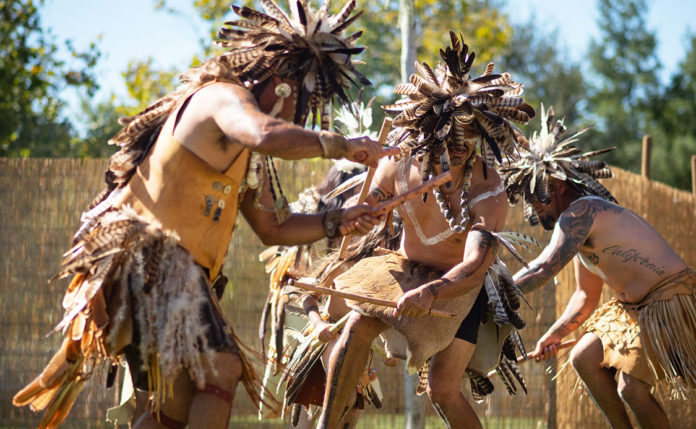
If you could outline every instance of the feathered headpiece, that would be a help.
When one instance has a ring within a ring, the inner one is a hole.
[[[217,45],[232,50],[220,56],[220,60],[228,65],[244,83],[255,85],[274,75],[296,80],[300,85],[298,101],[294,122],[303,125],[310,110],[316,121],[317,113],[321,114],[323,128],[329,128],[330,102],[335,96],[343,103],[349,103],[347,92],[352,84],[372,85],[370,81],[355,69],[350,56],[359,53],[365,49],[353,45],[363,32],[357,32],[345,38],[341,35],[344,30],[361,15],[361,10],[350,16],[356,5],[355,0],[349,0],[338,14],[330,15],[328,11],[330,0],[325,0],[320,8],[314,12],[306,0],[290,0],[291,16],[287,14],[272,0],[260,0],[266,14],[244,7],[232,6],[233,11],[243,19],[226,22],[217,34],[222,40]]]
[[[144,159],[168,116],[179,103],[202,85],[213,80],[230,81],[252,89],[274,75],[296,79],[300,87],[294,122],[303,126],[310,110],[316,121],[317,113],[321,114],[323,128],[327,128],[330,121],[330,101],[334,96],[344,103],[349,101],[346,90],[355,79],[365,85],[370,85],[370,81],[356,71],[350,59],[351,55],[361,52],[365,48],[353,46],[361,31],[344,38],[340,35],[362,12],[351,14],[355,8],[355,0],[349,0],[337,15],[328,15],[329,0],[325,0],[318,11],[313,11],[305,0],[290,0],[292,18],[280,9],[273,0],[260,0],[267,14],[245,7],[231,7],[243,19],[227,22],[218,35],[222,40],[218,44],[231,50],[208,60],[182,74],[180,87],[156,101],[138,114],[118,120],[123,127],[108,143],[122,147],[109,161],[106,176],[107,189],[92,203],[91,207],[99,203],[114,189],[127,183],[138,165]]]
[[[404,153],[422,157],[421,175],[424,181],[432,175],[434,162],[439,161],[443,172],[450,169],[449,149],[461,152],[469,140],[475,139],[487,166],[492,167],[496,159],[501,162],[504,155],[511,158],[515,157],[517,144],[526,145],[526,140],[511,122],[526,123],[536,115],[534,109],[524,102],[522,84],[512,81],[508,73],[493,74],[494,63],[488,64],[483,75],[472,80],[469,73],[476,54],[469,51],[462,37],[450,31],[451,47],[439,51],[443,61],[434,70],[426,63],[416,63],[417,74],[411,74],[410,83],[401,83],[394,88],[394,93],[405,97],[393,104],[382,107],[389,113],[397,113],[393,123],[394,128],[388,137],[388,144],[400,147]],[[454,220],[442,196],[435,190],[435,194],[450,225],[456,231],[464,230],[469,221],[467,208],[469,183],[475,158],[473,150],[467,162],[462,198],[462,215],[459,221]]]
[[[538,219],[530,203],[535,198],[543,203],[550,202],[548,191],[549,177],[564,181],[584,195],[593,195],[616,203],[610,192],[594,179],[614,177],[605,161],[589,160],[589,157],[610,151],[615,148],[608,148],[582,153],[573,143],[579,141],[578,137],[590,128],[585,128],[564,139],[562,137],[566,130],[563,120],[555,120],[553,106],[546,111],[541,105],[541,131],[533,133],[529,147],[521,149],[519,158],[507,166],[500,168],[504,181],[509,202],[514,205],[523,194],[525,216],[531,225],[538,224]]]

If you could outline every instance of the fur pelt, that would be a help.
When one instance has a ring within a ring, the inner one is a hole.
[[[207,275],[177,243],[176,235],[140,218],[133,211],[126,209],[100,211],[98,215],[83,218],[92,225],[83,232],[82,238],[65,256],[62,270],[57,277],[74,276],[63,301],[65,315],[54,330],[62,330],[67,339],[41,375],[16,395],[13,402],[17,405],[31,404],[34,410],[47,408],[44,420],[58,426],[66,416],[79,392],[73,386],[80,386],[101,363],[119,363],[125,346],[131,343],[133,323],[137,323],[140,334],[139,349],[144,367],[140,368],[148,373],[156,404],[161,399],[179,371],[184,367],[200,389],[205,385],[204,364],[215,356],[206,336],[208,325],[201,314],[201,306],[209,297]],[[43,380],[52,380],[47,385]]]
[[[452,319],[430,317],[414,318],[393,315],[393,309],[377,305],[348,301],[349,305],[361,313],[378,318],[404,335],[408,344],[407,370],[412,374],[422,367],[426,360],[449,345],[462,321],[468,313],[475,302],[479,289],[477,288],[464,295],[438,304],[438,309],[454,313],[458,316]],[[439,277],[442,273],[427,266],[406,259],[394,252],[385,255],[363,259],[346,272],[337,277],[334,281],[336,289],[382,299],[396,301],[406,292]]]

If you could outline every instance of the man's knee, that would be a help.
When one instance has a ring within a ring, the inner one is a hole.
[[[573,367],[580,376],[583,377],[583,375],[595,373],[601,365],[602,357],[600,353],[599,355],[594,344],[591,345],[586,345],[583,347],[576,347],[571,350],[569,359]],[[601,351],[601,344],[600,349]]]
[[[460,384],[456,383],[456,385],[450,381],[430,377],[426,391],[429,397],[433,403],[440,404],[445,403],[459,393]]]
[[[623,401],[629,404],[633,404],[644,399],[650,395],[650,386],[647,384],[639,380],[624,373],[621,373],[617,385],[617,392]]]
[[[369,345],[379,334],[379,320],[368,316],[364,316],[356,312],[354,312],[349,318],[343,330],[345,334],[341,338],[344,343],[351,343],[351,345]]]

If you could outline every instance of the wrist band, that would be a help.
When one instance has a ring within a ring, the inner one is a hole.
[[[321,130],[318,136],[323,152],[323,157],[329,159],[339,159],[345,156],[347,148],[347,140],[341,135],[329,131]]]
[[[337,237],[339,234],[339,228],[341,221],[342,213],[342,209],[333,209],[325,212],[322,223],[326,236],[331,239]]]

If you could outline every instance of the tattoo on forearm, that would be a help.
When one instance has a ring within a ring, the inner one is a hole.
[[[390,192],[384,190],[380,188],[374,188],[372,191],[372,195],[378,203],[380,203],[392,199],[394,195]]]
[[[475,258],[469,260],[466,256],[468,253],[468,247],[465,251],[465,259],[467,263],[465,275],[469,275],[479,269],[484,262],[489,251],[493,244],[493,238],[492,234],[484,230],[473,230],[469,232],[470,237],[467,237],[467,246],[471,244],[476,247],[476,251],[474,252]]]
[[[438,285],[435,283],[431,283],[431,284],[427,286],[427,290],[432,294],[433,298],[433,300],[437,300],[439,293],[438,289]]]
[[[564,337],[574,331],[577,327],[581,325],[581,323],[579,320],[582,314],[579,312],[577,312],[571,316],[570,319],[560,324],[557,329],[554,329],[559,336]]]

